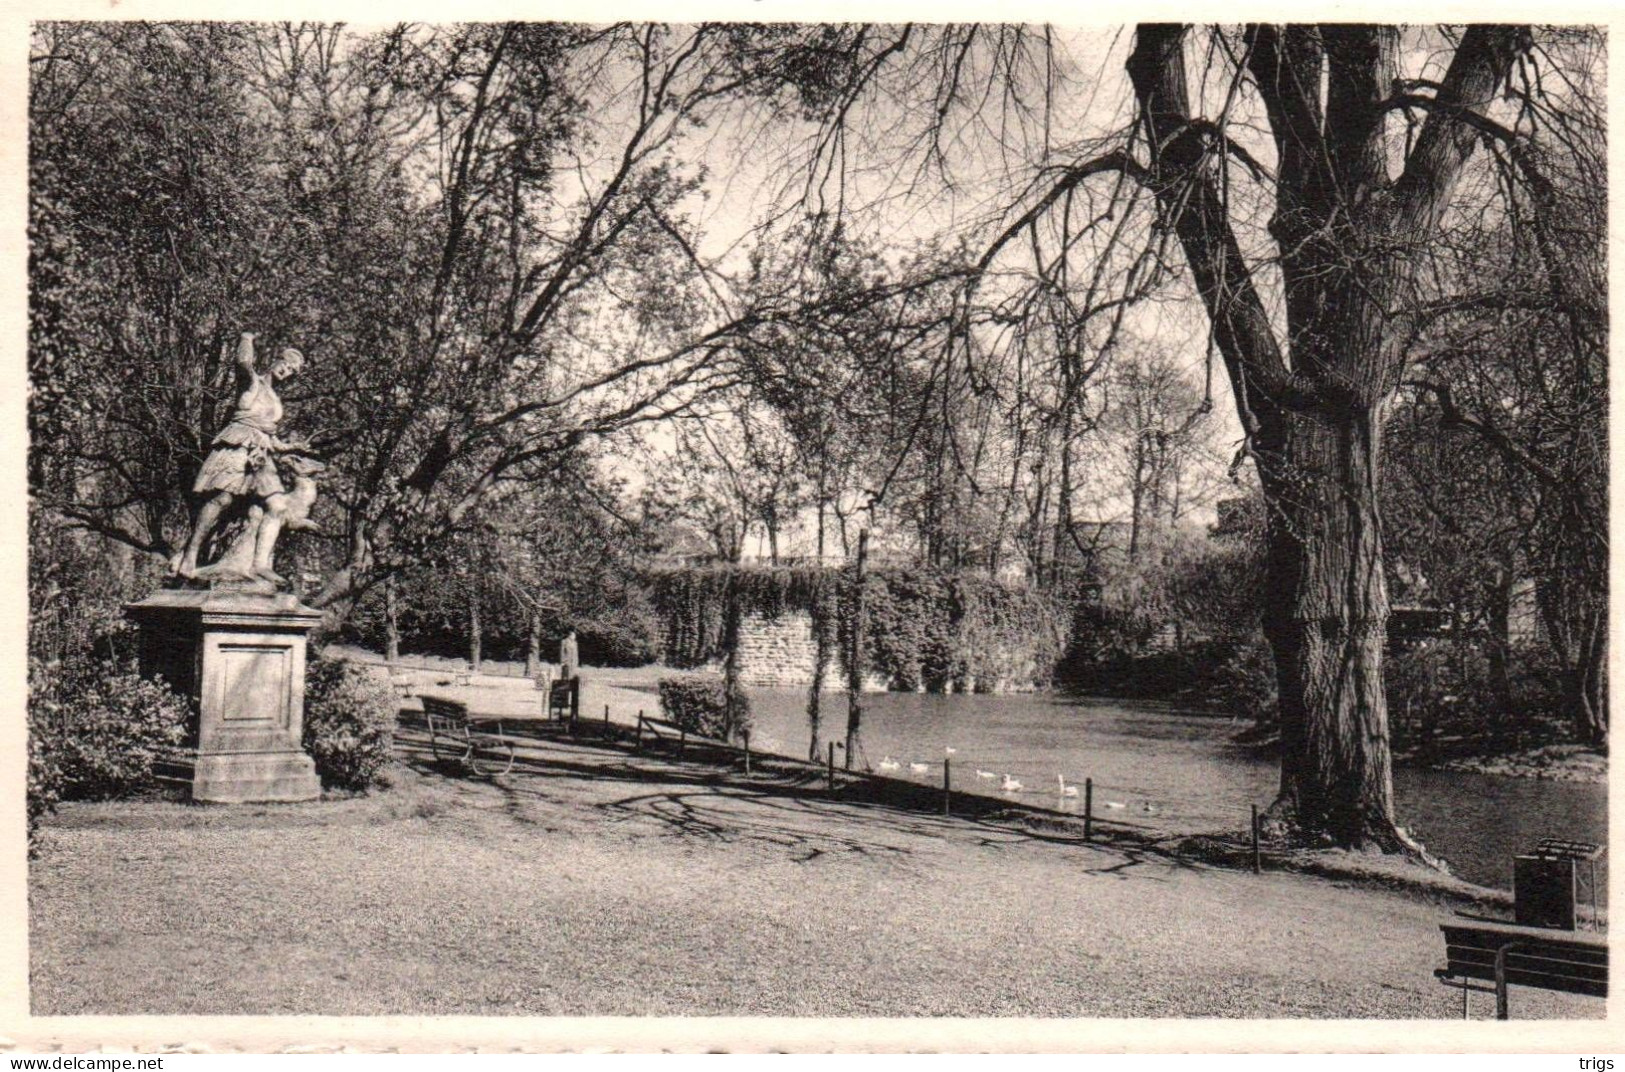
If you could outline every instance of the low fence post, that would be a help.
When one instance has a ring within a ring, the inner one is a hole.
[[[636,732],[634,746],[634,752],[641,752],[641,746],[644,723],[644,713],[642,709],[639,709],[637,717]]]
[[[943,786],[943,814],[948,817],[951,813],[951,759],[944,757]]]
[[[686,729],[679,728],[679,739],[678,758],[680,761],[684,759],[686,752]]]
[[[744,773],[748,776],[751,772],[751,763],[750,736],[748,730],[742,733],[744,753]]]
[[[1252,868],[1255,874],[1261,873],[1261,860],[1259,834],[1259,822],[1258,807],[1255,802],[1251,807],[1251,844]]]
[[[1084,810],[1084,836],[1086,841],[1092,840],[1092,778],[1086,778],[1085,783]]]
[[[603,719],[606,726],[610,723],[610,705],[606,703],[604,707],[604,715]]]
[[[834,755],[836,746],[834,740],[828,743],[827,757],[827,787],[829,792],[833,793],[835,786],[835,772]]]

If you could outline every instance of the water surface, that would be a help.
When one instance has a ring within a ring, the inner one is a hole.
[[[997,796],[1006,774],[1023,784],[1016,801],[1078,811],[1085,777],[1093,779],[1095,814],[1167,834],[1246,830],[1252,805],[1268,806],[1278,783],[1278,763],[1232,742],[1244,724],[1141,704],[1050,695],[944,696],[891,693],[864,696],[861,762],[877,768],[887,758],[901,765],[890,775],[941,785],[944,751],[951,746],[954,788]],[[1399,820],[1466,880],[1510,889],[1512,857],[1547,836],[1606,843],[1606,786],[1400,768],[1393,774]],[[804,689],[752,689],[753,748],[805,756],[808,738]],[[847,696],[830,692],[823,700],[825,733],[845,734]],[[1079,798],[1063,797],[1057,776],[1079,787]],[[1607,882],[1598,873],[1604,901]]]

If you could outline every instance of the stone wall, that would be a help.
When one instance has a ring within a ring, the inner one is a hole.
[[[787,611],[775,619],[756,614],[747,614],[741,624],[738,658],[741,682],[746,686],[765,687],[807,687],[811,685],[816,652],[810,614],[805,611]],[[846,685],[845,662],[836,654],[825,671],[824,689],[828,691],[844,690]],[[865,675],[864,692],[885,692],[888,684],[884,677],[872,673]],[[722,666],[716,663],[707,669],[720,673]]]
[[[752,614],[742,621],[737,657],[742,683],[752,686],[786,687],[810,685],[815,654],[810,615],[804,611],[785,612],[776,620]],[[833,664],[826,673],[826,682],[837,675]]]

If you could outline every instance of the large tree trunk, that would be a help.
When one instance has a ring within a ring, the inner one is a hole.
[[[1064,546],[1071,532],[1071,521],[1073,493],[1071,463],[1071,448],[1072,426],[1071,410],[1069,406],[1064,413],[1060,449],[1060,483],[1058,491],[1055,522],[1050,550],[1050,570],[1048,582],[1051,587],[1059,583],[1061,573],[1061,557]]]
[[[1269,512],[1265,630],[1277,662],[1282,730],[1282,789],[1271,815],[1312,839],[1398,850],[1411,844],[1394,823],[1382,655],[1388,612],[1376,494],[1382,409],[1404,372],[1405,313],[1418,267],[1468,157],[1482,135],[1466,117],[1485,109],[1503,84],[1525,35],[1516,28],[1475,25],[1463,34],[1434,98],[1438,103],[1414,138],[1399,146],[1387,121],[1400,41],[1395,28],[1371,26],[1249,27],[1246,61],[1275,141],[1274,211],[1268,228],[1278,247],[1286,332],[1282,337],[1235,230],[1221,168],[1239,150],[1211,120],[1192,114],[1184,25],[1141,24],[1127,67],[1140,108],[1149,162],[1141,176],[1179,241],[1187,268],[1206,309],[1258,467]],[[1398,179],[1391,177],[1396,156],[1405,164]]]
[[[1262,459],[1260,468],[1269,509],[1267,583],[1263,626],[1275,659],[1279,690],[1282,764],[1280,790],[1270,818],[1311,834],[1328,836],[1340,844],[1398,849],[1406,843],[1394,825],[1389,729],[1381,669],[1388,613],[1375,482],[1381,446],[1374,413],[1353,412],[1332,416],[1291,416],[1280,457]]]

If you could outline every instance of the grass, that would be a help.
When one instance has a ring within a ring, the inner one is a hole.
[[[826,797],[818,780],[771,773],[753,778],[584,742],[539,741],[513,775],[488,783],[436,765],[408,741],[387,793],[297,805],[206,807],[154,801],[68,806],[50,823],[44,850],[31,869],[32,1009],[38,1015],[96,1014],[1008,1016],[1445,1017],[1459,1014],[1459,997],[1431,977],[1441,958],[1440,908],[1411,895],[1290,874],[1252,876],[997,820],[951,818]],[[1598,1001],[1517,990],[1514,1016],[1601,1016]]]

